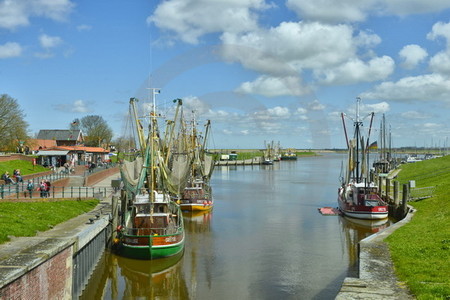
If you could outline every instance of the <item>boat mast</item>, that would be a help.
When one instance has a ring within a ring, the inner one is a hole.
[[[159,94],[159,89],[154,88],[150,88],[152,91],[152,111],[150,112],[151,124],[151,139],[150,143],[151,147],[151,175],[150,196],[151,202],[154,203],[155,201],[155,195],[154,191],[156,188],[156,180],[155,159],[156,155],[155,146],[155,139],[157,138],[156,133],[156,124],[157,120],[156,107],[156,92],[158,91]]]
[[[354,123],[355,128],[356,148],[356,173],[354,173],[354,179],[356,176],[356,181],[358,184],[361,180],[361,176],[362,177],[359,171],[360,157],[359,158],[360,152],[359,148],[360,144],[360,127],[362,126],[362,122],[360,119],[360,106],[361,98],[357,96],[356,119]]]

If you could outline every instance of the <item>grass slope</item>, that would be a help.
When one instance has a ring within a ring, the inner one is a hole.
[[[10,240],[8,236],[15,236],[28,237],[35,236],[38,231],[45,231],[62,222],[66,221],[83,213],[91,211],[100,202],[96,200],[77,201],[67,200],[58,202],[4,202],[0,203],[0,244]]]
[[[4,174],[7,170],[12,178],[13,172],[16,169],[20,169],[22,175],[24,175],[42,172],[48,171],[49,169],[39,165],[34,166],[34,169],[32,163],[28,161],[20,160],[10,160],[12,161],[0,162],[0,176]]]
[[[403,165],[397,179],[401,183],[406,183],[410,180],[416,180],[416,187],[436,186],[434,196],[425,200],[408,203],[418,210],[413,219],[407,224],[397,230],[385,240],[389,246],[397,274],[402,281],[406,282],[412,293],[419,299],[450,299],[450,156],[430,160]]]

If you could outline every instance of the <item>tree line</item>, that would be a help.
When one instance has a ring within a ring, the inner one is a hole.
[[[15,152],[20,143],[26,143],[30,138],[27,133],[29,124],[25,120],[26,115],[20,106],[17,100],[6,94],[2,94],[0,97],[0,151],[11,152]],[[68,126],[69,129],[74,130],[81,130],[85,138],[85,146],[99,147],[112,145],[113,132],[111,128],[103,118],[102,116],[96,115],[89,115],[79,119],[73,120]]]

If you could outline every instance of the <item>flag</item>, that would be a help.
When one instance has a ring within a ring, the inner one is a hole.
[[[376,140],[375,142],[371,143],[368,148],[369,149],[378,149],[377,142]]]

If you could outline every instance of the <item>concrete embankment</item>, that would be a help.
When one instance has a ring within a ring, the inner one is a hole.
[[[105,245],[111,234],[111,194],[107,194],[101,201],[95,210],[72,219],[66,222],[59,224],[49,231],[39,233],[34,237],[15,237],[9,242],[0,246],[0,299],[36,299],[37,294],[41,299],[68,299],[77,298],[97,261],[105,249]],[[117,178],[118,174],[114,174],[97,182],[96,186],[110,186],[112,180]]]
[[[397,229],[410,221],[414,214],[414,209],[409,206],[409,212],[404,219],[392,225],[376,234],[370,236],[359,242],[359,278],[346,278],[336,299],[340,300],[361,299],[396,299],[400,300],[409,299],[415,299],[409,292],[403,283],[398,280],[395,274],[393,263],[391,259],[388,246],[383,240]]]

